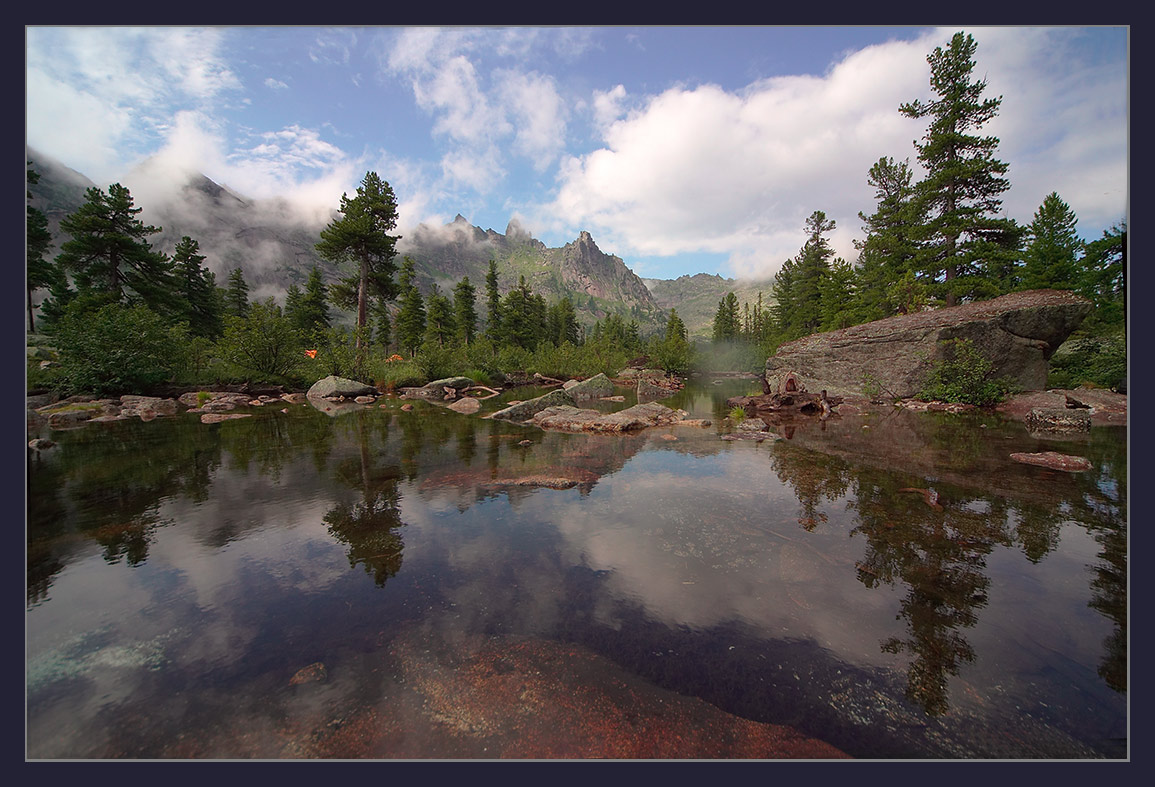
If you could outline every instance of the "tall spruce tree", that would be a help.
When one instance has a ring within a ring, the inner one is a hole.
[[[486,304],[487,308],[486,315],[487,321],[485,335],[494,345],[498,345],[502,338],[502,308],[501,297],[498,287],[498,278],[495,260],[490,260],[485,281],[486,289]]]
[[[476,310],[476,292],[467,275],[453,289],[454,315],[458,342],[463,345],[473,344],[476,328],[477,317]]]
[[[402,264],[399,279],[401,292],[400,305],[395,324],[397,339],[401,346],[412,355],[416,353],[422,342],[425,333],[426,315],[424,302],[416,283],[415,263],[411,258],[405,257]]]
[[[882,157],[868,171],[868,183],[873,187],[877,202],[875,211],[870,217],[861,212],[857,215],[864,222],[865,240],[854,242],[859,251],[858,270],[859,288],[854,306],[855,319],[863,323],[901,313],[903,306],[891,299],[892,287],[908,271],[914,272],[920,247],[916,238],[924,218],[921,201],[917,200],[912,171],[907,160],[896,163],[891,157]]]
[[[714,341],[721,341],[730,340],[738,337],[741,331],[741,322],[738,299],[733,292],[729,292],[720,300],[712,326],[712,337]]]
[[[364,358],[363,336],[368,322],[368,304],[372,294],[390,301],[396,297],[397,289],[393,280],[395,247],[400,236],[390,235],[397,222],[397,206],[393,189],[375,172],[366,172],[354,197],[342,194],[340,206],[340,218],[334,218],[321,233],[321,241],[314,247],[322,258],[336,264],[353,261],[358,267],[357,273],[343,280],[341,287],[336,288],[335,295],[357,309],[357,341],[358,369],[363,368]]]
[[[506,295],[501,309],[503,325],[502,330],[502,342],[533,351],[536,347],[539,331],[537,324],[537,311],[533,293],[527,284],[524,276],[520,276],[518,285]]]
[[[300,325],[304,332],[305,338],[315,344],[319,343],[331,326],[331,318],[329,308],[329,290],[324,282],[320,268],[315,265],[311,269],[301,296],[299,318]]]
[[[227,279],[227,285],[223,294],[225,313],[231,316],[242,318],[246,317],[250,309],[249,290],[242,268],[238,266],[232,270]]]
[[[1125,222],[1120,222],[1104,232],[1100,238],[1087,244],[1084,256],[1080,259],[1079,292],[1094,302],[1095,310],[1087,321],[1093,325],[1126,327],[1127,226]]]
[[[35,332],[33,293],[38,290],[50,288],[61,276],[58,268],[45,258],[52,240],[45,214],[31,205],[26,205],[26,278],[28,325],[29,332]],[[39,174],[28,168],[26,177],[28,185],[33,185],[39,182]],[[27,199],[32,200],[32,195],[30,190],[27,194]]]
[[[143,208],[135,207],[129,189],[116,182],[106,192],[95,186],[86,190],[86,202],[61,222],[61,229],[72,237],[63,243],[56,261],[61,268],[74,274],[79,295],[96,295],[93,302],[144,305],[169,316],[177,309],[168,257],[151,248],[148,237],[159,232],[161,228],[145,224],[137,218]]]
[[[425,339],[439,347],[443,347],[453,342],[456,332],[453,305],[449,298],[443,294],[435,282],[426,301],[426,318]]]
[[[937,289],[951,306],[960,300],[987,297],[1005,292],[1021,242],[1022,230],[1013,220],[1000,217],[1001,195],[1011,187],[1005,176],[1009,166],[994,156],[1000,139],[993,136],[979,136],[974,133],[997,115],[1002,98],[981,98],[987,81],[972,79],[977,45],[971,35],[956,32],[948,48],[937,47],[927,58],[931,69],[930,84],[938,98],[927,103],[918,100],[900,105],[900,113],[913,119],[932,118],[922,143],[914,142],[928,175],[918,185],[918,198],[927,218],[920,234],[919,268],[937,282]]]
[[[1044,200],[1035,214],[1027,232],[1029,239],[1025,250],[1020,289],[1077,289],[1077,258],[1084,245],[1076,233],[1077,218],[1069,206],[1060,197],[1057,192],[1051,192]]]
[[[172,260],[175,289],[178,296],[183,318],[187,321],[193,335],[214,339],[220,336],[223,330],[222,304],[217,297],[215,275],[203,265],[206,258],[200,253],[199,242],[185,235],[175,248]]]

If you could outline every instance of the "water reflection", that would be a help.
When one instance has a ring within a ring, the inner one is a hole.
[[[1098,727],[1117,725],[1120,711],[1087,683],[1082,670],[1126,700],[1126,443],[1121,431],[1098,430],[1076,443],[1042,442],[993,419],[892,412],[779,424],[776,442],[726,443],[716,427],[655,429],[635,435],[564,434],[461,415],[424,401],[405,413],[393,402],[331,417],[300,406],[211,426],[186,417],[97,425],[52,435],[59,447],[29,456],[28,604],[37,641],[58,636],[50,621],[68,617],[49,603],[54,583],[67,576],[66,603],[74,603],[84,575],[69,570],[93,554],[107,571],[144,576],[121,584],[171,583],[147,603],[116,596],[127,619],[147,619],[162,607],[187,638],[221,643],[211,666],[167,667],[121,692],[141,720],[164,688],[210,680],[221,703],[243,682],[247,707],[261,707],[298,668],[323,657],[337,676],[343,649],[375,654],[387,647],[399,621],[419,643],[435,636],[455,647],[475,636],[524,635],[581,643],[655,683],[757,721],[789,724],[862,753],[949,754],[972,726],[1013,723],[997,715],[1059,697],[1069,714],[1047,722],[1077,737],[1081,696],[1094,695]],[[242,590],[220,594],[245,610],[229,625],[188,610],[177,590],[183,578]],[[1081,475],[1011,464],[1009,452],[1063,449],[1090,458],[1095,470]],[[668,402],[698,417],[721,419],[729,387],[690,386]],[[340,684],[347,696],[386,705],[399,697],[367,656],[364,671]],[[268,646],[289,630],[309,647],[269,663]],[[52,728],[49,697],[66,683],[33,694],[37,731]],[[1013,673],[1046,686],[1000,697],[990,693]],[[1074,645],[1038,628],[1038,619],[1070,631]],[[261,620],[276,620],[249,641],[235,634]],[[1056,749],[1086,757],[1082,740]],[[973,744],[977,752],[1003,751],[992,744]],[[1020,581],[1031,591],[1007,596]]]
[[[388,419],[376,417],[366,410],[345,415],[340,425],[354,428],[358,453],[337,463],[334,476],[348,486],[359,491],[361,499],[354,502],[337,502],[323,517],[329,533],[340,542],[347,545],[350,566],[363,565],[365,572],[373,576],[376,586],[381,587],[401,569],[403,540],[399,529],[403,527],[400,510],[401,495],[398,486],[402,471],[397,465],[381,459],[388,456],[383,450],[388,440]]]
[[[776,475],[793,488],[801,506],[799,522],[808,532],[826,518],[817,508],[823,499],[836,500],[852,482],[854,489],[847,504],[856,516],[851,536],[865,536],[868,550],[856,567],[859,579],[867,589],[885,584],[906,587],[899,615],[906,625],[906,636],[890,636],[881,642],[882,651],[911,655],[906,695],[931,715],[941,715],[949,710],[948,677],[957,676],[962,665],[974,662],[977,654],[963,633],[977,624],[991,584],[985,561],[995,547],[1018,546],[1030,563],[1038,563],[1058,547],[1063,524],[1074,521],[1088,528],[1103,547],[1091,586],[1095,593],[1090,605],[1112,620],[1117,628],[1107,641],[1099,673],[1114,690],[1125,691],[1126,658],[1125,443],[1098,429],[1097,438],[1079,445],[1078,452],[1091,458],[1096,470],[1084,477],[1068,473],[1028,469],[1002,459],[1016,448],[991,449],[993,425],[981,416],[960,418],[897,412],[871,425],[856,419],[830,427],[838,434],[826,434],[826,424],[791,430],[792,443],[775,443],[770,459]]]

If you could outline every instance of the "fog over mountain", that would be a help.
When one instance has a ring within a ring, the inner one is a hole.
[[[420,289],[427,294],[436,286],[446,293],[466,275],[482,297],[489,260],[496,261],[501,291],[509,292],[523,275],[528,285],[550,303],[568,295],[573,300],[580,319],[588,325],[610,313],[638,321],[644,332],[662,327],[670,308],[677,308],[692,334],[707,335],[718,302],[727,291],[751,289],[732,280],[701,274],[672,281],[639,279],[620,257],[604,252],[587,231],[561,248],[548,248],[514,217],[502,232],[475,226],[459,213],[452,222],[439,226],[422,224],[402,236],[397,246],[398,266],[405,255],[414,260]],[[150,238],[151,246],[170,255],[183,235],[194,237],[221,286],[233,268],[242,268],[252,298],[274,297],[281,303],[290,284],[302,284],[315,264],[329,283],[347,273],[318,257],[314,247],[323,228],[333,216],[300,208],[283,199],[251,199],[194,172],[173,174],[146,161],[126,175],[121,183],[130,189],[141,220],[162,229]],[[56,243],[50,254],[55,255],[63,241],[59,221],[83,204],[87,187],[108,188],[29,148],[25,149],[31,168],[41,175],[39,183],[30,187],[33,205],[47,214]],[[758,286],[768,298],[770,285]]]

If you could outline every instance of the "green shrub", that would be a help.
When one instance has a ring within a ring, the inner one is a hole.
[[[922,389],[917,398],[926,401],[939,401],[970,404],[978,406],[991,406],[1003,400],[1013,387],[1006,379],[991,379],[993,364],[980,353],[968,338],[945,339],[944,358],[934,364]]]
[[[185,325],[170,326],[161,316],[144,306],[129,307],[118,304],[110,304],[95,310],[68,307],[55,329],[60,365],[55,371],[55,387],[67,393],[113,394],[142,392],[157,384],[168,381],[186,365],[185,350],[190,338]]]
[[[291,322],[271,298],[265,301],[251,303],[246,317],[227,316],[224,334],[218,343],[218,353],[222,359],[250,373],[275,379],[299,378],[300,367],[306,357],[297,331]]]
[[[739,406],[734,406],[729,412],[728,416],[731,422],[738,424],[744,421],[747,416],[745,409]]]
[[[435,380],[457,375],[469,364],[464,350],[450,345],[439,345],[433,341],[426,341],[415,356],[413,360],[425,381]]]
[[[1092,385],[1126,393],[1127,387],[1127,361],[1125,332],[1101,336],[1083,336],[1073,337],[1051,358],[1047,382],[1048,387],[1069,389],[1085,385]]]

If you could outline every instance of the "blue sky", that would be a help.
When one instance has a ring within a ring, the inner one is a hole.
[[[389,181],[398,197],[401,235],[419,223],[442,225],[459,213],[474,224],[502,232],[513,216],[550,247],[564,245],[584,230],[641,276],[666,278],[701,272],[743,277],[769,277],[803,245],[805,217],[821,209],[838,224],[831,238],[838,253],[852,261],[863,232],[857,214],[875,209],[866,171],[883,155],[917,164],[914,144],[926,125],[898,114],[899,103],[932,97],[926,55],[962,28],[978,41],[976,75],[988,79],[986,95],[1004,97],[999,116],[983,130],[1000,138],[999,157],[1010,165],[1005,215],[1027,224],[1045,196],[1055,190],[1076,211],[1081,234],[1090,239],[1125,217],[1128,207],[1128,30],[1124,27],[628,27],[552,28],[432,27],[33,27],[27,33],[27,143],[104,185],[124,182],[142,207],[189,172],[200,172],[248,197],[285,197],[320,226],[369,169]]]

